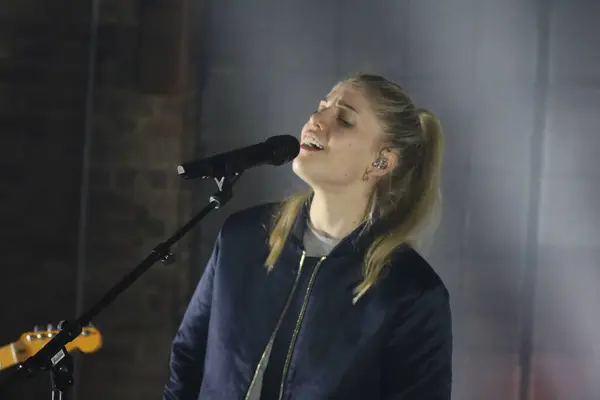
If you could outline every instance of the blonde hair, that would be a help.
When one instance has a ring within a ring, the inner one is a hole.
[[[416,108],[402,87],[378,75],[358,74],[337,84],[349,83],[362,90],[370,101],[373,109],[383,129],[383,134],[380,147],[396,153],[398,157],[398,165],[375,184],[370,200],[369,206],[364,218],[365,226],[373,225],[375,213],[378,221],[382,221],[385,229],[371,243],[364,257],[363,272],[363,280],[354,290],[354,302],[358,301],[377,281],[385,268],[389,264],[394,251],[406,243],[414,248],[418,245],[419,235],[427,226],[431,229],[431,223],[437,224],[439,220],[441,202],[440,187],[444,141],[441,124],[437,117],[429,110]],[[284,201],[275,214],[269,238],[270,251],[266,261],[266,267],[271,270],[279,256],[297,217],[311,193],[293,196]]]

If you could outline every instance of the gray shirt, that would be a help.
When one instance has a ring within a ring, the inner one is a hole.
[[[304,233],[303,244],[306,252],[306,256],[311,257],[320,257],[328,255],[331,251],[341,240],[329,237],[328,237],[317,232],[313,227],[309,220],[307,222],[307,228]]]

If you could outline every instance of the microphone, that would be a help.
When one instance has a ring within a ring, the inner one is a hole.
[[[185,179],[208,178],[215,178],[219,179],[224,177],[228,174],[240,173],[247,169],[265,164],[270,165],[278,166],[291,161],[299,154],[300,146],[298,139],[290,135],[281,135],[270,137],[264,142],[223,153],[210,157],[181,164],[177,167],[177,171],[180,176]]]

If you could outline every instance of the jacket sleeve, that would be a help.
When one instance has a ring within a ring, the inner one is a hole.
[[[391,341],[384,355],[384,362],[382,368],[382,398],[386,400],[450,400],[452,387],[452,328],[449,295],[446,289],[441,283],[437,286],[426,290],[409,303],[404,306],[397,316],[396,324]]]
[[[207,341],[209,320],[211,312],[213,281],[220,248],[220,234],[208,263],[196,288],[185,313],[183,319],[172,343],[170,361],[170,375],[163,393],[163,400],[196,400],[198,396],[202,382]]]

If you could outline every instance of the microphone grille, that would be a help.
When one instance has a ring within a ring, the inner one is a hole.
[[[300,149],[300,144],[298,139],[291,135],[279,135],[268,138],[265,142],[271,149],[272,153],[272,161],[273,165],[280,165],[291,161],[298,156]]]

